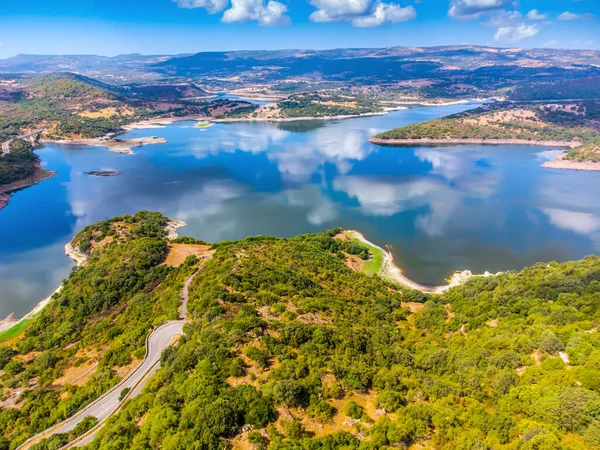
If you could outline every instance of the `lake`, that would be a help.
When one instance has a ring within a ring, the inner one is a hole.
[[[20,317],[52,292],[68,274],[73,266],[62,249],[76,231],[96,221],[141,210],[155,210],[190,224],[179,233],[210,241],[242,238],[249,235],[291,236],[339,226],[359,230],[378,245],[390,245],[397,262],[408,277],[425,284],[438,284],[456,270],[469,269],[476,273],[516,269],[540,261],[576,259],[600,249],[600,173],[542,169],[539,164],[554,157],[561,150],[524,146],[474,146],[403,148],[378,147],[366,140],[380,131],[465,110],[475,105],[458,105],[444,107],[417,107],[384,115],[337,121],[311,121],[274,124],[260,123],[217,124],[205,129],[193,128],[194,122],[179,122],[161,129],[137,130],[122,136],[127,139],[155,135],[167,138],[169,143],[136,148],[134,156],[111,153],[104,148],[50,145],[39,151],[44,167],[58,172],[56,177],[16,193],[7,207],[0,211],[0,318],[14,311]],[[122,174],[114,177],[93,177],[83,172],[114,169]]]

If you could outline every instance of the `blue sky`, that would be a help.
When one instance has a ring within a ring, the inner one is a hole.
[[[125,53],[166,54],[221,50],[302,48],[318,49],[347,47],[426,46],[457,44],[470,44],[512,47],[600,48],[600,0],[143,0],[2,0],[0,15],[0,57],[13,56],[20,53],[57,54],[91,54],[112,55]]]

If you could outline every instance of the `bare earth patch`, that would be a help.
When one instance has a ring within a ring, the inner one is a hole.
[[[95,370],[97,368],[98,362],[93,360],[91,360],[77,367],[69,367],[60,378],[56,379],[51,385],[57,386],[61,386],[67,384],[78,386],[82,386],[86,384],[89,378]]]
[[[208,258],[212,256],[215,250],[211,250],[209,245],[188,244],[170,243],[169,245],[167,257],[164,264],[173,267],[177,267],[181,265],[188,256],[195,256],[199,259]]]

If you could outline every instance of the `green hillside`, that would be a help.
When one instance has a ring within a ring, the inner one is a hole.
[[[476,278],[441,295],[431,296],[393,286],[379,278],[351,270],[345,263],[349,252],[366,256],[365,248],[333,238],[339,230],[285,239],[258,237],[214,245],[215,252],[190,287],[189,323],[179,344],[163,353],[162,366],[139,396],[129,401],[86,449],[211,449],[228,448],[313,449],[369,449],[393,447],[452,449],[600,449],[600,339],[596,329],[600,314],[600,258],[593,256],[569,263],[541,263],[519,272]],[[174,317],[183,280],[197,269],[197,260],[192,256],[175,268],[161,263],[170,251],[162,230],[167,218],[158,214],[145,213],[98,223],[76,236],[76,245],[91,255],[88,266],[74,271],[64,289],[22,336],[0,348],[3,393],[25,390],[14,405],[0,410],[4,448],[14,448],[26,438],[67,416],[117,381],[116,371],[142,355],[145,332],[165,318]],[[97,369],[83,386],[56,383],[80,363],[83,357],[99,359]],[[59,448],[69,437],[55,436],[37,448]],[[181,245],[196,245],[194,240],[180,239]]]

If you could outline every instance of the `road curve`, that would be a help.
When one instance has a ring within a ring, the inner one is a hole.
[[[160,358],[164,350],[172,344],[176,337],[182,335],[187,311],[187,303],[189,296],[189,288],[193,279],[201,272],[202,267],[186,279],[181,296],[181,319],[164,323],[149,333],[146,340],[146,356],[139,366],[117,385],[80,411],[64,421],[34,436],[17,448],[17,450],[25,450],[44,439],[58,433],[66,433],[70,431],[87,416],[92,416],[98,418],[98,424],[93,429],[66,445],[62,449],[83,445],[92,441],[96,433],[110,416],[117,412],[123,402],[127,399],[134,397],[140,393],[149,377],[159,368]],[[121,392],[128,387],[130,390],[123,400],[119,400]]]
[[[134,390],[138,393],[141,389],[140,382],[145,379],[147,374],[158,365],[162,353],[171,343],[175,336],[182,335],[184,320],[165,322],[150,333],[147,339],[146,356],[140,365],[118,384],[106,393],[74,415],[64,421],[33,437],[21,445],[18,449],[27,449],[45,438],[58,433],[66,433],[70,431],[87,416],[97,417],[100,424],[117,410],[120,404],[119,397],[123,389],[128,388],[132,390],[128,397],[133,396]]]
[[[8,140],[2,143],[2,155],[10,153],[10,145],[12,141],[12,139],[10,140]]]

